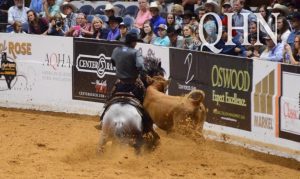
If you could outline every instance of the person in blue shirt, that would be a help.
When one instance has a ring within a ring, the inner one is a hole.
[[[293,30],[292,31],[288,37],[287,42],[293,50],[294,48],[294,40],[297,35],[300,35],[300,12],[294,12],[289,18],[291,21],[292,26]]]
[[[158,2],[152,2],[150,5],[150,11],[152,18],[150,19],[151,23],[153,26],[153,30],[156,35],[157,37],[158,35],[158,26],[161,24],[166,24],[166,19],[165,19],[159,15],[160,10],[160,6],[156,3]]]

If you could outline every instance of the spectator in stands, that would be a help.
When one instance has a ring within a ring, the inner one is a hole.
[[[175,18],[175,23],[178,27],[179,25],[180,30],[182,27],[182,25],[183,21],[182,16],[184,12],[183,6],[178,4],[175,4],[172,6],[171,13],[174,14]]]
[[[288,14],[288,8],[286,6],[279,4],[275,4],[272,10],[273,13],[279,13],[279,16],[287,16]],[[271,28],[273,32],[278,29],[275,29],[275,16],[271,15],[269,18],[268,24]]]
[[[36,14],[34,10],[29,10],[28,12],[27,10],[27,15],[28,19],[29,29],[28,33],[31,34],[46,34],[49,27],[48,20],[46,19],[41,17],[41,18]]]
[[[157,37],[154,32],[152,26],[151,22],[150,20],[146,20],[144,23],[143,27],[142,36],[141,36],[144,43],[150,44],[150,43],[152,44],[153,43],[155,38]]]
[[[183,27],[183,36],[184,40],[183,47],[185,49],[194,50],[198,50],[200,45],[201,45],[201,44],[198,38],[196,37],[195,36],[195,32],[192,26],[188,24]]]
[[[183,47],[184,42],[184,38],[183,37],[179,35],[178,30],[176,30],[174,26],[170,26],[169,28],[168,26],[167,33],[170,40],[170,47],[183,48],[184,46]]]
[[[204,6],[200,6],[198,12],[198,17],[199,23],[201,19],[205,13],[206,13],[205,8]]]
[[[270,16],[268,12],[270,11],[267,10],[267,6],[265,5],[261,5],[258,9],[257,13],[260,13],[265,21],[269,24],[271,24],[272,18]],[[262,32],[266,34],[267,33],[265,29],[261,24],[259,27]]]
[[[225,45],[228,39],[228,31],[226,26],[223,26],[222,29],[222,35],[220,41],[215,45],[217,49],[222,49],[221,54],[231,55],[238,56],[245,56],[246,54],[246,49],[245,47],[241,45],[240,39],[240,35],[237,35],[233,37],[232,42],[233,40],[234,45]]]
[[[158,27],[158,38],[157,36],[152,44],[154,45],[163,46],[167,47],[170,46],[170,40],[168,36],[167,35],[167,25],[165,24],[160,24]]]
[[[81,37],[92,37],[93,34],[91,24],[87,23],[86,15],[83,13],[79,13],[76,18],[76,26],[71,27],[67,33],[66,32],[66,36]]]
[[[26,34],[22,29],[22,23],[18,21],[15,21],[13,25],[13,31],[10,33],[21,33]]]
[[[56,36],[64,36],[68,29],[68,28],[64,23],[63,19],[60,13],[55,14],[52,18],[51,18],[48,31],[47,30],[47,35]]]
[[[38,14],[42,12],[43,10],[43,0],[31,0],[29,8],[32,10],[33,10]]]
[[[160,6],[156,3],[158,2],[153,2],[150,4],[150,8],[151,16],[152,16],[151,21],[150,19],[152,26],[153,24],[153,29],[154,33],[158,36],[158,26],[161,24],[166,24],[166,20],[162,17],[159,14],[160,10]]]
[[[265,35],[264,39],[265,41],[266,47],[265,51],[261,54],[260,59],[265,60],[277,62],[282,62],[283,58],[283,51],[284,47],[282,43],[277,43],[277,45],[273,42],[269,35]]]
[[[218,13],[216,14],[220,14],[220,8],[217,2],[213,0],[207,0],[205,4],[204,3],[206,13],[213,12]]]
[[[191,24],[192,18],[192,17],[196,17],[195,16],[192,12],[193,11],[187,10],[185,10],[183,15],[182,16],[183,21],[181,25],[182,27],[186,25]]]
[[[197,5],[198,1],[199,0],[174,0],[174,4],[179,4],[183,6],[184,8],[184,10],[191,10],[189,11],[194,12],[194,7],[196,3]]]
[[[115,16],[115,10],[114,6],[110,3],[107,3],[105,6],[104,12],[105,10],[105,14],[109,19],[111,16]]]
[[[259,38],[258,37],[257,33],[253,33],[248,36],[248,40],[250,43],[250,45],[246,46],[246,49],[245,56],[249,58],[254,57],[259,58],[261,54],[265,49],[263,45],[255,45],[255,44]],[[259,41],[262,42],[262,40]]]
[[[145,21],[150,19],[152,18],[151,14],[149,10],[149,4],[147,0],[138,0],[139,8],[138,12],[136,17],[134,26],[137,28],[142,29],[143,27],[143,25]]]
[[[222,6],[222,12],[221,16],[220,16],[222,21],[224,21],[225,18],[227,23],[228,20],[227,19],[227,16],[223,14],[228,13],[233,13],[233,9],[231,3],[229,2],[225,2]]]
[[[77,9],[74,5],[68,2],[62,2],[64,3],[60,6],[60,10],[65,16],[66,14],[66,18],[64,19],[64,23],[66,24],[68,28],[72,28],[71,27],[76,25],[76,15],[75,13]]]
[[[287,42],[288,36],[290,35],[291,31],[289,29],[289,24],[287,20],[284,16],[279,16],[277,20],[277,29],[278,35],[277,33],[278,37],[277,37],[279,41],[279,42],[283,43],[284,46]]]
[[[166,5],[165,0],[157,0],[156,3],[161,7],[160,10],[160,15],[164,17],[166,17],[162,15],[165,14],[165,16],[168,12],[167,3]]]
[[[23,24],[27,24],[27,16],[26,12],[30,9],[24,6],[24,1],[22,0],[14,0],[15,5],[9,8],[8,13],[8,23],[11,25],[13,25],[15,21],[18,21],[22,23]],[[12,26],[9,26],[7,30],[9,32],[11,32],[13,30]],[[24,29],[22,30],[27,31],[27,29]]]
[[[43,0],[43,2],[44,16],[42,17],[45,17],[50,21],[53,16],[58,13],[60,13],[60,9],[58,5],[55,2],[55,0]]]
[[[110,19],[109,20],[108,22],[110,29],[109,34],[108,32],[107,40],[113,41],[111,40],[117,40],[117,37],[121,35],[120,34],[119,24],[123,21],[121,17],[112,16],[108,18]]]
[[[291,22],[293,30],[292,31],[288,37],[287,42],[292,48],[293,50],[294,46],[294,40],[296,35],[300,35],[300,12],[294,12],[291,16]]]
[[[296,8],[295,4],[292,2],[291,2],[287,4],[287,6],[289,10],[289,14],[293,14],[291,13],[295,12]]]
[[[103,27],[103,22],[99,17],[95,16],[93,19],[92,24],[93,35],[92,37],[96,39],[107,39],[108,31],[107,29]]]
[[[167,19],[166,24],[168,28],[172,26],[173,27],[175,27],[175,15],[171,13],[170,12],[167,16]]]
[[[297,35],[294,40],[294,45],[295,43],[294,50],[292,50],[291,46],[289,44],[285,44],[284,49],[284,56],[285,60],[283,61],[296,65],[300,65],[300,35]]]
[[[233,0],[233,4],[234,12],[235,12],[232,18],[233,18],[233,22],[236,28],[237,27],[243,27],[244,25],[244,23],[248,23],[256,19],[255,15],[250,11],[245,9],[244,8],[245,1],[243,0]],[[243,17],[241,13],[249,13],[248,18],[248,22],[244,22]],[[241,35],[243,35],[243,31],[244,30],[240,29],[235,30]]]
[[[125,38],[127,33],[128,33],[128,26],[123,22],[121,22],[119,26],[120,31],[120,35],[118,36],[116,40],[118,40],[122,42],[125,42]]]

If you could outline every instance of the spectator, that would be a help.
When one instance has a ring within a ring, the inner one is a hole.
[[[279,16],[277,20],[278,38],[279,42],[283,43],[284,46],[287,42],[288,36],[290,35],[291,31],[289,30],[289,26],[288,22],[286,18],[282,16]]]
[[[113,16],[115,16],[115,10],[114,6],[110,3],[107,3],[105,6],[105,10],[104,8],[105,12],[105,15],[109,18]]]
[[[261,53],[265,50],[264,46],[260,45],[255,45],[255,44],[259,38],[258,37],[257,33],[253,33],[248,36],[248,40],[250,43],[250,45],[246,46],[246,49],[245,56],[249,58],[253,57],[258,58],[260,57]],[[262,41],[261,39],[260,42]]]
[[[233,22],[236,28],[237,27],[243,27],[244,25],[244,23],[249,23],[257,18],[255,16],[251,11],[244,9],[244,5],[245,1],[243,0],[233,0],[233,4],[234,12],[235,12],[232,18],[233,18]],[[240,13],[249,13],[248,18],[248,22],[244,22],[243,17],[244,16]],[[240,29],[235,30],[241,35],[243,35],[243,31],[244,30]]]
[[[15,21],[13,25],[12,24],[13,28],[13,31],[10,33],[21,33],[26,34],[22,29],[22,23],[18,21]]]
[[[59,7],[55,2],[55,0],[43,0],[43,5],[44,13],[43,17],[45,17],[50,21],[51,19],[55,14],[60,13],[60,9]]]
[[[160,10],[160,15],[164,16],[161,14],[167,14],[168,12],[167,3],[166,5],[165,0],[157,0],[156,3],[161,7]]]
[[[60,6],[60,10],[65,16],[66,14],[66,18],[64,20],[65,26],[66,24],[68,28],[72,28],[71,27],[76,25],[76,15],[75,13],[77,9],[74,5],[68,2],[62,2],[64,3]]]
[[[125,42],[125,38],[127,33],[128,33],[128,26],[123,22],[121,22],[119,26],[120,32],[119,38],[118,36],[116,40],[118,40],[122,42]]]
[[[107,39],[108,31],[107,29],[103,27],[103,21],[98,17],[96,16],[93,18],[92,25],[93,34],[92,38],[99,39]]]
[[[134,26],[137,28],[142,29],[143,27],[143,25],[145,21],[150,19],[152,18],[151,14],[149,10],[149,4],[147,0],[138,0],[139,8],[139,10],[136,17]]]
[[[163,24],[160,24],[158,27],[158,37],[156,37],[153,43],[153,45],[163,46],[167,47],[170,46],[170,40],[168,36],[167,35],[167,25]]]
[[[143,26],[143,30],[142,33],[143,31],[142,39],[144,43],[150,44],[151,42],[151,45],[156,37],[157,37],[154,32],[152,28],[152,24],[151,24],[150,20],[146,20],[148,21],[145,21]]]
[[[193,13],[191,12],[193,11],[187,10],[186,10],[182,16],[183,21],[181,25],[182,27],[186,25],[191,24],[192,18],[193,17],[195,17]]]
[[[279,13],[279,16],[287,16],[288,14],[288,8],[286,6],[279,4],[275,4],[272,10],[273,13]],[[271,15],[269,19],[268,24],[271,28],[273,32],[278,29],[275,29],[275,16]]]
[[[152,16],[151,21],[150,19],[152,26],[153,24],[153,30],[156,35],[158,35],[158,26],[161,24],[166,24],[166,20],[159,15],[160,10],[160,6],[156,3],[158,2],[153,2],[150,4],[150,8],[151,16]]]
[[[43,10],[43,0],[31,0],[29,8],[32,10],[33,10],[38,14],[42,12]]]
[[[166,23],[168,24],[166,24],[168,28],[172,26],[173,27],[175,27],[175,15],[171,13],[170,12],[167,16],[167,20]]]
[[[258,12],[256,13],[260,13],[264,20],[269,24],[273,23],[271,22],[272,20],[272,16],[271,18],[268,12],[267,7],[266,5],[262,5],[258,8]],[[259,27],[262,32],[266,34],[267,33],[265,29],[261,24]]]
[[[28,33],[33,34],[46,34],[49,27],[49,25],[47,19],[38,17],[34,10],[29,10],[28,12],[27,10],[27,15],[28,19],[29,29]]]
[[[55,16],[51,18],[48,31],[47,30],[47,35],[56,36],[64,36],[67,31],[68,27],[65,25],[62,17],[60,13],[58,13],[54,15]]]
[[[120,33],[119,24],[123,21],[121,17],[112,16],[108,18],[110,19],[109,20],[108,22],[110,29],[109,34],[108,32],[107,40],[117,40],[117,37],[121,36],[120,35]]]
[[[190,25],[185,25],[183,28],[183,36],[184,40],[183,47],[185,49],[194,50],[198,50],[200,45],[202,44],[198,42],[200,41],[195,37],[195,35],[194,30],[192,26]]]
[[[183,20],[181,16],[183,15],[184,11],[183,6],[182,6],[178,4],[175,4],[172,6],[171,13],[174,14],[175,18],[175,23],[181,30],[182,26]]]
[[[294,12],[291,17],[291,22],[293,30],[292,31],[288,37],[287,42],[292,48],[292,50],[294,46],[293,43],[294,45],[294,40],[296,35],[300,35],[300,12]]]
[[[30,9],[24,6],[24,1],[22,0],[14,0],[15,5],[9,8],[8,13],[8,23],[11,25],[13,25],[15,21],[18,21],[22,23],[22,25],[25,24],[27,24],[27,16],[26,12]],[[11,32],[13,30],[12,26],[9,26],[7,30],[9,32]],[[27,29],[22,29],[25,31],[27,31]]]
[[[66,34],[66,36],[81,37],[92,37],[93,33],[91,29],[92,29],[91,24],[87,23],[86,15],[83,13],[79,13],[76,18],[76,26],[72,26]]]
[[[290,3],[288,3],[287,6],[289,10],[289,14],[293,14],[291,13],[295,12],[296,8],[295,4],[292,2]]]
[[[205,4],[204,3],[205,7],[206,13],[213,12],[217,13],[218,15],[220,12],[220,8],[218,3],[213,0],[207,0]]]
[[[287,43],[284,47],[284,55],[285,61],[289,62],[290,63],[295,65],[299,65],[300,63],[300,35],[297,35],[295,38],[294,42],[295,46],[294,45],[294,50],[292,50],[291,46],[288,44]]]
[[[260,59],[265,60],[277,62],[282,62],[283,56],[283,49],[284,47],[282,43],[277,43],[277,45],[273,42],[269,35],[267,35],[263,38],[265,39],[266,47],[265,51],[261,54]]]
[[[179,4],[183,6],[184,8],[184,10],[189,10],[194,13],[194,7],[196,3],[197,5],[198,1],[199,0],[174,0],[174,4]]]
[[[183,37],[179,35],[178,30],[177,30],[172,26],[170,26],[169,28],[168,26],[167,33],[170,40],[170,47],[183,48],[184,46],[183,47],[184,42],[184,38]]]

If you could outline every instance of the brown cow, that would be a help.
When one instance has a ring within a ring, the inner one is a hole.
[[[206,109],[202,102],[204,101],[205,95],[203,91],[199,90],[193,90],[188,94],[184,96],[173,96],[167,95],[159,91],[163,91],[168,87],[169,82],[162,77],[156,77],[150,78],[149,76],[148,80],[148,84],[152,84],[147,88],[146,94],[143,105],[145,109],[149,114],[156,125],[160,128],[169,132],[177,124],[189,118],[193,123],[196,130],[202,131],[203,125],[206,118]]]

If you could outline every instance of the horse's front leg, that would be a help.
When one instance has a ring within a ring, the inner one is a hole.
[[[102,130],[100,133],[100,137],[98,147],[98,151],[100,152],[104,152],[104,147],[107,142],[108,136],[108,134]]]
[[[137,134],[136,135],[135,142],[134,146],[136,154],[140,154],[142,145],[144,144],[144,140],[142,134],[142,132],[141,132]]]

